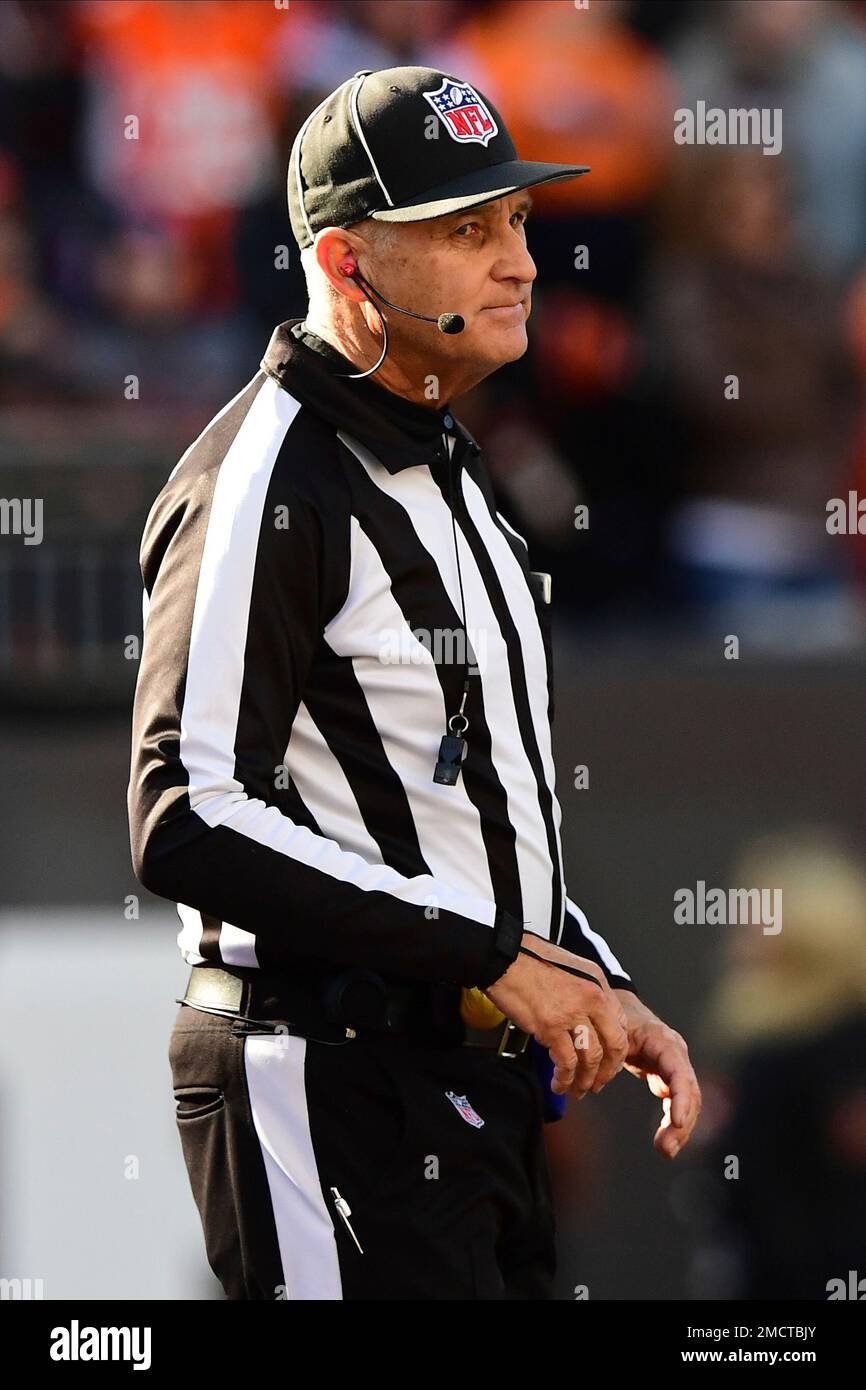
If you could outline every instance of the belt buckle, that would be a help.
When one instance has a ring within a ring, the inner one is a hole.
[[[513,1058],[521,1055],[527,1049],[530,1034],[519,1028],[511,1019],[506,1019],[497,1048],[497,1055],[504,1057]],[[512,1041],[512,1035],[517,1035],[513,1039],[517,1051],[506,1050],[506,1044]]]

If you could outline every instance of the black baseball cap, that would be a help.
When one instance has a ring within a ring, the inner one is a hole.
[[[288,173],[288,204],[293,233],[301,249],[312,245],[317,231],[326,226],[348,227],[370,216],[380,221],[413,222],[463,210],[537,184],[574,178],[590,171],[587,167],[521,160],[499,112],[478,89],[462,79],[428,67],[406,66],[375,71],[361,70],[345,81],[310,113],[299,130],[291,150]]]

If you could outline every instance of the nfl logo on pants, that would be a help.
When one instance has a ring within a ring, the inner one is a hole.
[[[458,1096],[454,1091],[446,1091],[447,1097],[466,1121],[476,1127],[480,1127],[484,1125],[484,1121],[473,1108],[466,1096]]]

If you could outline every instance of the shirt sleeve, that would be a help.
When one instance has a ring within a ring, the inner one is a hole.
[[[578,905],[566,896],[566,912],[559,944],[573,953],[596,962],[601,968],[611,988],[627,989],[637,993],[636,987],[602,936],[591,928],[585,915]]]
[[[177,470],[155,501],[140,547],[146,622],[134,704],[128,811],[133,866],[143,887],[178,904],[179,913],[197,912],[211,924],[200,957],[227,965],[284,969],[297,957],[376,969],[394,976],[484,987],[498,979],[518,953],[523,925],[491,901],[456,889],[433,875],[405,876],[385,864],[369,862],[289,815],[284,760],[293,724],[334,598],[327,578],[326,547],[340,546],[339,527],[329,515],[326,533],[320,506],[279,467],[279,457],[232,457],[231,449],[218,467],[201,466],[192,478]]]

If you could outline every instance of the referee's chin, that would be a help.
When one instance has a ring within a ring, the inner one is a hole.
[[[472,355],[483,361],[491,371],[523,356],[528,347],[528,336],[525,322],[507,326],[493,324],[486,320],[486,315],[481,313],[473,326]]]

